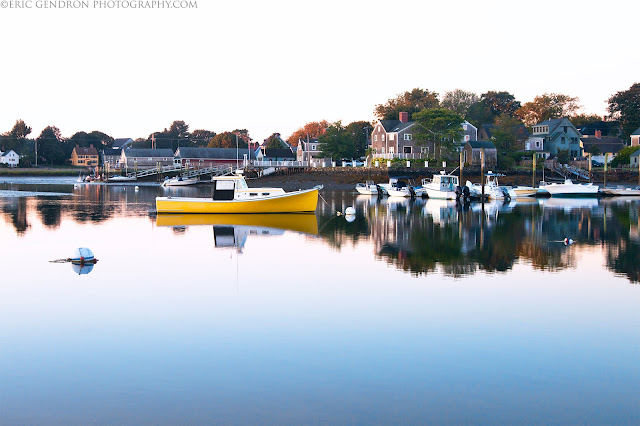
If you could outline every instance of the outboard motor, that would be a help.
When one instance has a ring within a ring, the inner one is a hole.
[[[409,186],[408,188],[412,199],[413,199],[417,196],[416,195],[414,188],[411,186]]]
[[[501,188],[502,192],[503,192],[505,201],[511,201],[511,197],[509,193],[505,188]]]
[[[462,187],[463,198],[465,202],[469,202],[470,198],[470,191],[469,187],[465,185],[466,186]]]
[[[463,190],[461,186],[457,186],[455,190],[456,198],[456,199],[460,200],[463,194]]]
[[[378,196],[380,197],[384,196],[384,191],[380,185],[378,184],[376,184],[376,188]]]

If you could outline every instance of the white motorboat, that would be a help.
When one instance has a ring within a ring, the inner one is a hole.
[[[434,174],[432,179],[424,178],[422,181],[422,187],[429,198],[453,200],[457,199],[462,193],[463,189],[459,187],[459,176],[447,174],[443,171],[439,174]],[[457,189],[460,193],[456,192]]]
[[[634,188],[619,186],[615,188],[603,188],[599,190],[603,195],[614,196],[640,196],[640,185]]]
[[[387,186],[380,185],[386,190],[387,194],[391,197],[422,197],[425,192],[423,188],[412,185],[412,181],[410,179],[401,177],[394,178],[390,178],[389,184],[384,184]]]
[[[517,198],[534,197],[535,197],[538,192],[538,189],[530,186],[517,186],[512,188]]]
[[[517,196],[512,187],[501,187],[498,181],[498,177],[505,175],[500,174],[496,174],[491,171],[485,174],[486,180],[484,187],[484,195],[490,199],[499,200],[506,200],[515,199]],[[469,189],[471,197],[482,197],[482,184],[474,184],[467,180],[466,185]]]
[[[551,183],[541,182],[539,187],[546,190],[551,196],[578,197],[596,196],[598,192],[599,187],[591,183],[585,184],[573,183],[570,179],[566,179],[563,183]]]
[[[123,176],[118,175],[114,175],[107,178],[107,182],[120,182],[135,181],[136,179],[135,177]]]
[[[359,194],[366,195],[377,195],[385,191],[380,186],[376,184],[371,180],[368,180],[364,183],[359,183],[356,185],[356,189]]]
[[[166,187],[169,186],[186,186],[195,184],[199,183],[198,179],[196,178],[184,178],[180,176],[177,176],[177,177],[165,179],[162,185]]]

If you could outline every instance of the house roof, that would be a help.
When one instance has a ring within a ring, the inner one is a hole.
[[[295,158],[296,154],[292,151],[289,149],[282,149],[266,148],[263,150],[263,154],[265,157],[280,158]]]
[[[122,151],[122,149],[120,148],[112,148],[110,149],[106,149],[102,150],[102,155],[105,156],[105,155],[110,156],[120,156]]]
[[[380,120],[380,124],[384,127],[385,132],[398,132],[403,130],[417,123],[414,121],[403,122],[399,120]]]
[[[630,156],[631,157],[633,157],[640,156],[640,147],[634,151]]]
[[[249,159],[255,159],[255,154],[254,150],[243,148],[236,150],[236,148],[216,148],[194,147],[180,147],[176,150],[175,155],[177,158],[190,159],[237,159],[235,158],[243,159],[245,154],[249,153]]]
[[[122,152],[128,157],[172,157],[172,159],[174,155],[172,149],[127,149]]]
[[[496,149],[495,145],[490,141],[467,141],[467,142],[473,149],[480,148],[492,149]]]
[[[96,148],[94,147],[81,147],[77,146],[73,148],[77,156],[78,155],[92,155],[97,156],[98,152]]]
[[[133,142],[133,139],[129,138],[116,138],[118,139],[114,139],[113,146],[119,148],[121,148]]]
[[[620,123],[617,121],[600,121],[594,123],[588,124],[578,129],[581,134],[585,136],[595,136],[595,132],[600,129],[602,136],[619,135],[620,133]]]
[[[8,155],[13,152],[14,154],[18,155],[15,151],[11,150],[4,152],[0,152],[0,156],[4,157]]]
[[[626,146],[619,138],[609,137],[599,138],[587,137],[581,138],[583,147],[586,151],[590,151],[592,147],[597,146],[600,152],[607,153],[616,153]]]
[[[640,135],[640,127],[635,131],[630,135]]]

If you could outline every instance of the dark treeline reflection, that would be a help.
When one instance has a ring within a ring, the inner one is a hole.
[[[338,249],[347,241],[372,240],[376,257],[416,275],[438,272],[454,277],[472,274],[479,270],[494,272],[508,271],[517,262],[525,262],[540,270],[558,270],[578,267],[579,252],[587,246],[602,245],[606,250],[606,266],[616,273],[623,274],[632,282],[638,282],[640,274],[640,243],[639,220],[640,201],[616,199],[564,199],[530,200],[507,203],[474,204],[462,206],[450,201],[438,200],[402,200],[369,198],[360,196],[354,198],[347,194],[335,194],[329,201],[331,205],[323,203],[319,208],[319,234]],[[333,213],[353,204],[357,210],[356,220],[350,223]],[[576,240],[572,246],[562,243],[565,238]]]

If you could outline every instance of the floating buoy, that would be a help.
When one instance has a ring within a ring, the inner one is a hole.
[[[138,191],[139,190],[139,186],[135,186],[135,191]]]
[[[574,243],[575,242],[574,240],[569,238],[565,238],[563,241],[564,244],[566,245],[570,245]]]
[[[73,254],[70,258],[70,261],[74,263],[91,263],[95,262],[95,257],[91,250],[87,248],[82,247],[74,250]]]
[[[350,223],[354,221],[355,221],[355,215],[345,215],[345,220]]]
[[[352,207],[347,207],[345,210],[345,215],[351,215],[355,216],[356,212],[356,210]]]

